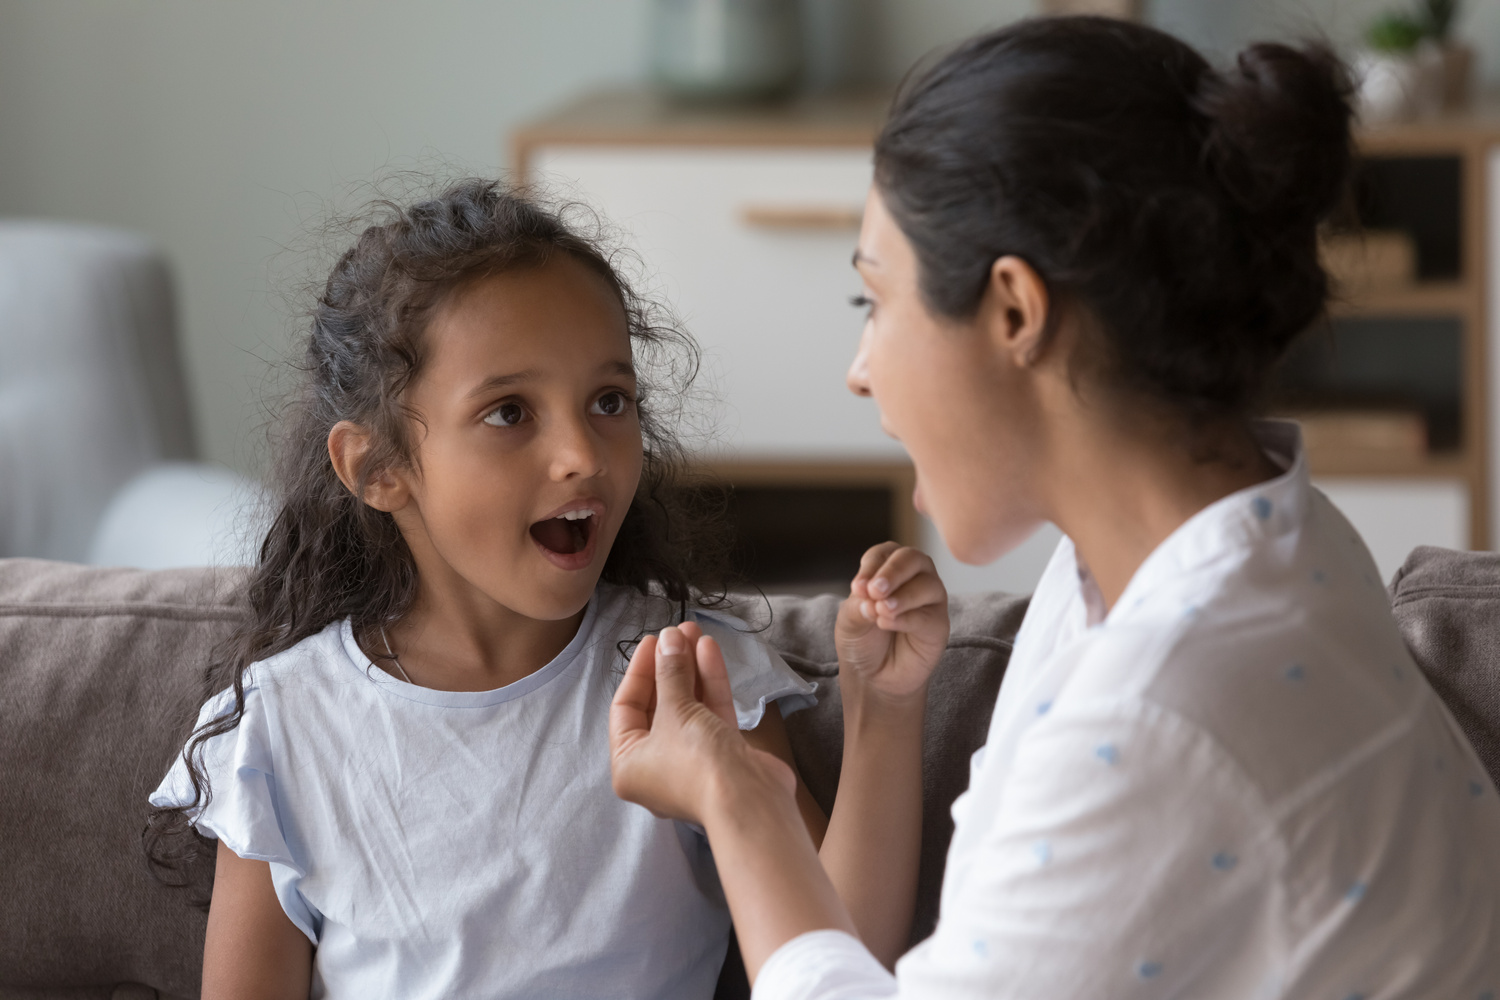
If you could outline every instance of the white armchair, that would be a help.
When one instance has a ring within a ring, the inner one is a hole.
[[[177,342],[171,277],[164,258],[142,237],[113,230],[61,223],[0,221],[0,557],[20,556],[156,568],[174,565],[229,564],[245,561],[254,548],[246,520],[259,494],[256,485],[222,467],[194,464],[196,447]]]

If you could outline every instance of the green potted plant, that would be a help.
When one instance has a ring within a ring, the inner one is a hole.
[[[1460,8],[1460,0],[1420,0],[1412,7],[1384,12],[1371,23],[1365,34],[1366,49],[1354,59],[1359,85],[1358,100],[1361,118],[1367,122],[1380,122],[1459,108],[1467,103],[1473,50],[1453,40],[1452,29]]]

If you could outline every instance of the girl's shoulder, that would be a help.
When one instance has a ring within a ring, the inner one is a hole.
[[[608,638],[628,643],[682,621],[693,621],[718,643],[723,653],[741,729],[752,729],[759,725],[768,705],[777,702],[783,716],[815,704],[817,685],[798,675],[764,639],[765,626],[737,617],[729,608],[704,608],[689,602],[678,602],[615,585],[601,584],[596,593],[595,629],[610,631]]]

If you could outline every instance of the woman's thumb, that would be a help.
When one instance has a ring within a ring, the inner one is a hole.
[[[659,635],[656,650],[656,673],[658,706],[670,703],[695,701],[696,663],[686,636],[676,626],[667,626]]]

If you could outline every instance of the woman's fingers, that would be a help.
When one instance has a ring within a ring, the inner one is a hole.
[[[729,725],[738,728],[738,721],[730,683],[727,674],[727,667],[718,643],[711,637],[700,633],[696,645],[696,659],[702,700],[706,706]]]
[[[610,742],[618,747],[622,742],[647,734],[651,726],[656,684],[655,669],[656,637],[647,635],[638,645],[612,701],[609,716]]]
[[[666,704],[679,704],[697,700],[696,693],[698,678],[694,652],[682,630],[674,625],[662,630],[657,639],[655,671],[659,706]]]

